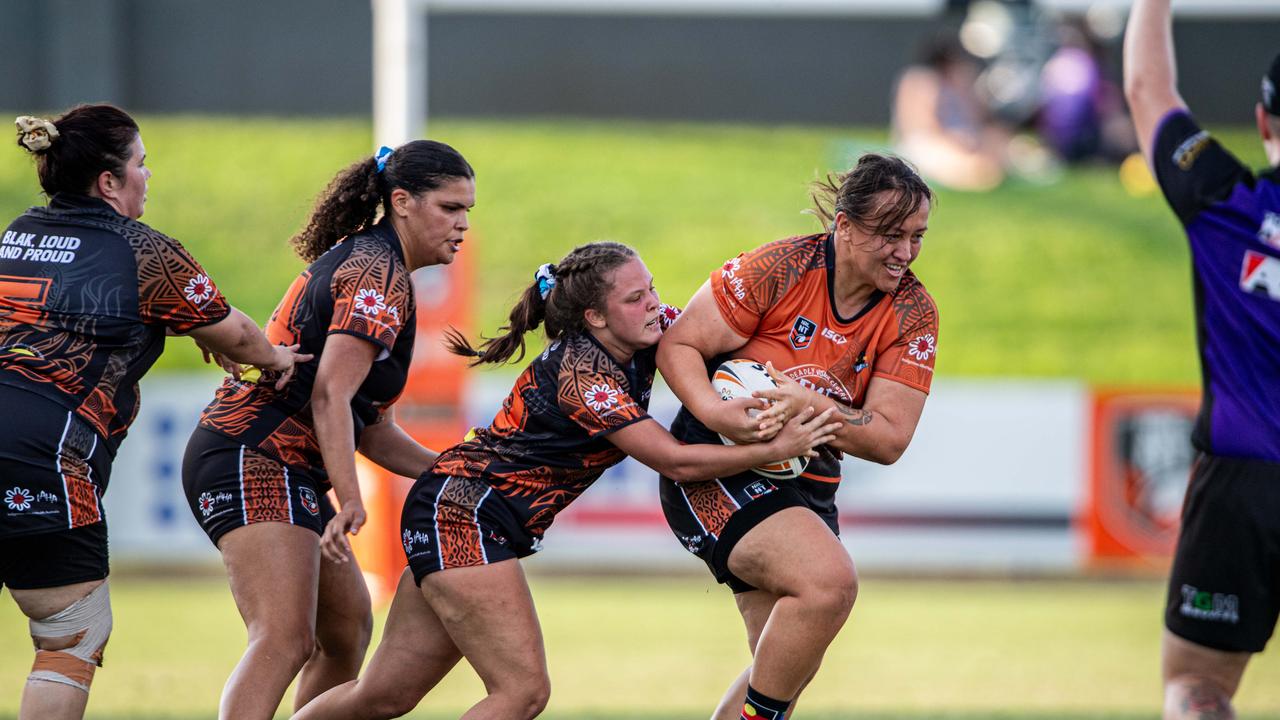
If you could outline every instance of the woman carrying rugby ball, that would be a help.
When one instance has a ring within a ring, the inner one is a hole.
[[[690,443],[749,442],[766,439],[801,409],[834,410],[843,421],[833,440],[796,477],[780,481],[748,470],[703,483],[679,483],[664,477],[660,487],[668,522],[682,543],[706,562],[718,581],[733,589],[753,654],[753,665],[729,688],[713,718],[767,720],[781,719],[817,670],[825,650],[842,627],[855,601],[858,586],[854,565],[839,540],[835,502],[843,453],[884,464],[896,462],[911,441],[932,381],[939,321],[934,302],[909,267],[919,253],[934,195],[910,165],[895,157],[868,153],[847,173],[816,184],[814,211],[829,231],[777,241],[740,255],[713,272],[663,339],[658,352],[658,368],[684,405],[671,430],[677,438]],[[778,387],[755,394],[775,402],[759,416],[749,416],[747,400],[722,402],[705,371],[726,357],[765,362]]]
[[[408,713],[464,656],[483,681],[489,694],[462,716],[467,719],[518,720],[537,716],[546,704],[550,689],[540,627],[519,559],[536,552],[556,515],[627,454],[679,482],[733,475],[760,464],[811,453],[816,446],[832,441],[839,425],[826,423],[832,412],[801,408],[769,441],[736,447],[682,444],[646,413],[655,372],[655,346],[677,311],[660,304],[650,273],[631,247],[608,241],[580,246],[555,265],[543,265],[515,307],[502,334],[475,348],[460,334],[450,336],[450,350],[480,363],[503,363],[524,357],[524,334],[545,323],[549,346],[526,367],[491,425],[443,453],[408,493],[402,518],[402,537],[408,561],[389,612],[384,636],[363,677],[329,691],[304,708],[296,718],[390,718]],[[326,554],[341,551],[325,538]],[[759,408],[763,401],[743,399]]]

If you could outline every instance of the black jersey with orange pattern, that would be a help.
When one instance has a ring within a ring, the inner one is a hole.
[[[300,352],[315,355],[311,361],[297,365],[294,376],[282,391],[276,391],[268,376],[258,383],[227,378],[202,414],[199,426],[222,434],[291,466],[304,468],[323,480],[326,476],[315,430],[310,401],[327,337],[336,334],[352,335],[375,345],[378,351],[373,365],[350,402],[356,445],[364,428],[373,423],[398,399],[407,381],[415,337],[415,299],[409,271],[395,230],[385,219],[368,230],[346,238],[327,251],[295,279],[271,317],[266,334],[273,343],[300,346]]]
[[[638,351],[627,365],[617,362],[591,334],[581,332],[554,342],[522,372],[490,427],[476,430],[474,438],[445,450],[428,473],[484,480],[506,504],[531,538],[540,538],[558,513],[596,481],[605,470],[623,460],[626,455],[608,440],[608,434],[649,418],[648,409],[656,368],[656,346]],[[680,314],[678,309],[664,305],[661,320],[664,329]]]
[[[221,321],[231,309],[205,272],[180,243],[135,220],[120,215],[99,198],[63,193],[53,195],[47,207],[33,207],[11,223],[0,239],[0,384],[40,395],[72,411],[101,436],[112,456],[125,436],[139,406],[138,382],[162,353],[167,332],[183,333]]]
[[[862,407],[869,384],[875,377],[895,382],[928,394],[932,383],[938,343],[938,313],[934,301],[915,274],[908,270],[892,292],[876,292],[861,311],[851,317],[841,317],[834,302],[835,254],[831,233],[823,233],[774,241],[733,258],[711,273],[709,286],[721,318],[736,334],[747,339],[743,346],[709,364],[708,373],[728,357],[768,362],[797,382],[852,408]],[[833,483],[839,481],[841,453],[823,445],[802,476],[815,481]],[[671,429],[674,435],[685,442],[718,443],[720,438],[682,407]]]

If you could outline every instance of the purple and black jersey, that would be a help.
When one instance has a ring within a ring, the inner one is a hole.
[[[1280,203],[1280,175],[1275,168],[1256,177],[1200,127],[1184,109],[1167,114],[1158,127],[1153,149],[1155,175],[1170,205],[1183,223],[1191,246],[1204,395],[1192,441],[1198,449],[1215,455],[1280,462]]]

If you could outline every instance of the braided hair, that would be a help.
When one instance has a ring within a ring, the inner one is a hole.
[[[604,313],[607,295],[612,288],[610,273],[637,256],[632,248],[618,242],[602,241],[579,246],[549,268],[556,281],[544,300],[540,283],[536,281],[527,288],[509,314],[508,324],[502,327],[496,337],[485,339],[477,350],[457,329],[446,330],[446,346],[452,353],[473,358],[471,366],[487,363],[502,364],[513,360],[518,363],[525,355],[525,334],[543,324],[548,338],[553,341],[586,330],[585,311],[590,308]]]
[[[307,225],[290,240],[300,258],[309,263],[317,259],[340,240],[375,224],[380,206],[384,215],[390,214],[390,199],[392,191],[398,187],[416,197],[458,178],[475,179],[474,171],[460,153],[448,145],[436,141],[416,140],[400,146],[383,159],[381,169],[377,158],[370,157],[354,163],[337,174],[318,198]]]

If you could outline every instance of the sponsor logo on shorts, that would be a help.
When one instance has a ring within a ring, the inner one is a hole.
[[[491,529],[488,533],[488,539],[493,543],[506,546],[509,542],[507,537],[498,533]]]
[[[1173,162],[1183,171],[1189,171],[1196,161],[1198,157],[1208,145],[1211,140],[1209,133],[1202,130],[1183,141],[1174,151],[1172,155]]]
[[[1280,250],[1280,213],[1271,212],[1267,212],[1257,234],[1258,241]]]
[[[817,328],[816,324],[803,316],[797,316],[793,324],[789,338],[790,343],[793,348],[797,350],[803,350],[809,347],[816,332]]]
[[[314,516],[318,516],[320,510],[317,497],[314,491],[308,487],[303,486],[299,488],[299,497],[302,507],[309,513]]]
[[[230,502],[234,500],[233,494],[226,492],[219,492],[215,494],[208,492],[203,492],[199,497],[197,503],[202,516],[206,518],[210,517],[214,512],[218,504]]]
[[[825,339],[829,340],[837,345],[843,345],[847,343],[847,338],[829,328],[823,328],[821,335]]]
[[[695,554],[700,553],[706,540],[706,536],[702,535],[685,535],[680,533],[676,533],[677,538],[688,552]]]
[[[5,501],[8,508],[14,511],[21,512],[31,509],[34,496],[28,489],[15,487],[5,492]]]
[[[1202,590],[1184,583],[1181,588],[1182,602],[1179,611],[1183,616],[1200,620],[1237,624],[1239,620],[1239,597],[1234,594],[1219,593]]]
[[[777,489],[773,484],[763,481],[757,480],[747,485],[744,489],[748,496],[754,500]]]
[[[415,548],[419,547],[426,548],[418,554],[428,553],[431,539],[429,534],[422,531],[406,529],[402,532],[402,542],[406,555],[413,555]]]
[[[1245,253],[1240,280],[1240,288],[1248,293],[1268,297],[1273,300],[1280,301],[1280,259],[1254,251],[1250,250]]]

